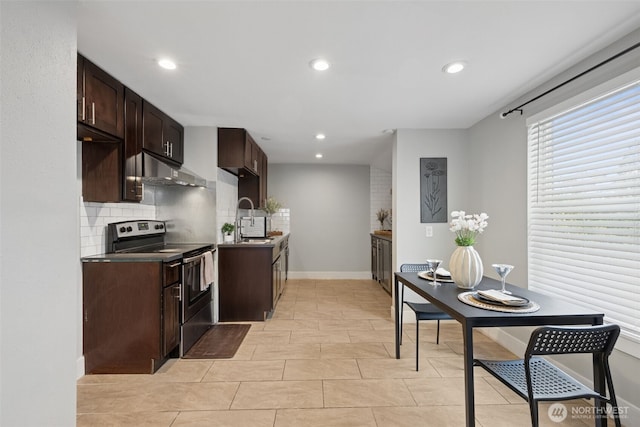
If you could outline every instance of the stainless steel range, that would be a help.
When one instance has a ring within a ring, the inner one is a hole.
[[[158,254],[167,266],[179,267],[179,293],[173,296],[180,299],[179,321],[180,325],[179,356],[183,357],[193,345],[213,325],[213,317],[212,282],[207,283],[213,276],[213,263],[215,248],[213,244],[195,243],[165,243],[166,225],[165,221],[147,220],[138,220],[107,224],[106,254],[118,254],[122,256],[141,256],[153,258],[153,254]]]
[[[167,359],[184,355],[193,344],[212,324],[212,296],[209,274],[206,280],[202,280],[202,266],[214,249],[213,244],[164,244],[161,237],[167,226],[159,221],[134,221],[110,226],[108,252],[82,258],[83,299],[83,354],[86,374],[114,373],[127,374],[154,373]],[[207,286],[200,286],[207,281]]]

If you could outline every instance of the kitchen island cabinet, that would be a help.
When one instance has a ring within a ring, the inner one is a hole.
[[[220,322],[237,321],[262,321],[271,316],[285,287],[286,271],[286,264],[285,260],[288,253],[288,244],[289,234],[272,239],[270,243],[253,243],[222,244],[218,245],[219,293],[219,318]]]

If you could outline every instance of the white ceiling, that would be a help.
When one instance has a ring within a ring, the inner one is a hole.
[[[247,128],[269,157],[270,163],[315,163],[314,153],[323,152],[325,163],[370,164],[389,152],[391,137],[382,130],[408,128],[467,128],[560,72],[640,26],[640,1],[356,1],[105,1],[81,0],[78,9],[78,50],[185,126],[226,126]],[[446,63],[459,59],[467,60],[469,67],[459,75],[445,75],[441,70]],[[316,57],[325,57],[333,66],[323,74],[312,70],[307,63]],[[159,68],[154,61],[167,55],[178,63],[178,70],[168,71]],[[328,136],[320,143],[313,136],[320,131]]]

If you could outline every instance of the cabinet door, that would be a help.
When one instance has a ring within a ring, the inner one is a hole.
[[[251,142],[252,140],[248,133],[245,134],[244,150],[244,154],[243,158],[244,160],[244,167],[248,169],[253,169],[252,158],[252,147],[253,149]]]
[[[163,356],[165,356],[179,344],[180,332],[180,321],[179,317],[180,303],[180,284],[176,283],[175,285],[165,287],[163,291]]]
[[[260,198],[260,202],[261,206],[264,206],[264,202],[268,196],[267,188],[268,172],[268,158],[264,152],[260,151],[260,159],[261,167],[259,173]]]
[[[117,202],[121,201],[122,193],[122,159],[121,144],[117,143],[87,142],[82,141],[82,194],[84,202]]]
[[[239,175],[240,172],[244,167],[245,150],[244,152],[246,138],[244,129],[236,128],[218,128],[218,167],[226,170],[235,175]]]
[[[144,101],[143,108],[143,148],[146,150],[178,163],[183,163],[183,145],[184,131],[181,125],[163,112],[148,102]]]
[[[261,167],[261,160],[259,159],[260,155],[260,148],[252,139],[251,148],[251,168],[254,172],[255,174],[259,176],[259,170]]]
[[[125,87],[125,123],[124,146],[124,169],[123,192],[122,199],[126,201],[139,202],[142,200],[143,191],[141,178],[142,172],[142,137],[143,133],[142,126],[143,117],[142,110],[142,98],[134,92]]]
[[[218,128],[218,167],[222,168],[237,176],[258,175],[258,159],[260,148],[246,130],[241,128]]]
[[[110,134],[122,138],[124,137],[124,86],[117,80],[88,60],[84,59],[82,62],[84,66],[83,74],[84,84],[84,102],[80,101],[84,108],[80,113],[79,119],[84,123]]]
[[[165,138],[165,144],[169,145],[168,157],[179,163],[183,163],[184,155],[184,151],[183,147],[184,143],[184,127],[171,118],[166,115],[164,130],[163,134]]]
[[[272,309],[274,309],[279,299],[282,292],[282,266],[281,257],[278,257],[276,261],[272,265],[272,294],[273,302]]]
[[[163,128],[164,126],[164,113],[148,102],[144,101],[143,104],[143,147],[144,149],[161,156],[165,156],[167,151],[164,142]]]
[[[109,373],[153,373],[160,365],[162,349],[160,341],[161,329],[162,264],[157,262],[110,262],[98,263],[87,262],[82,264],[83,270],[83,349],[86,374]]]
[[[371,269],[372,279],[374,280],[378,280],[378,244],[377,246],[378,239],[372,236],[371,239]]]
[[[380,255],[381,259],[379,261],[381,264],[381,269],[382,277],[380,281],[381,285],[387,292],[391,292],[391,286],[392,266],[391,268],[392,260],[392,256],[391,251],[392,249],[390,240],[379,239],[382,249]]]

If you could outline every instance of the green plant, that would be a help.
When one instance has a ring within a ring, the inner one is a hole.
[[[265,201],[264,211],[268,213],[267,214],[271,215],[279,210],[282,206],[273,196],[269,196]]]
[[[223,234],[230,234],[235,230],[235,226],[233,224],[229,223],[225,223],[222,227],[221,230]]]

